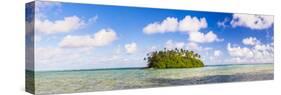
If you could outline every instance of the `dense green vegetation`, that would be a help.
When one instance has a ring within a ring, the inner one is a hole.
[[[148,63],[148,68],[183,68],[188,68],[203,67],[204,65],[202,61],[200,59],[201,56],[199,54],[195,53],[192,51],[182,49],[178,49],[176,48],[172,50],[167,50],[165,47],[164,50],[156,51],[149,53],[148,53],[146,58],[144,58]]]

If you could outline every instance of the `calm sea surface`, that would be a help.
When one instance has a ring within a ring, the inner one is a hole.
[[[203,84],[210,83],[231,82],[244,81],[267,80],[273,80],[273,64],[259,64],[257,65],[233,65],[213,66],[209,66],[201,68],[194,68],[190,69],[186,68],[184,69],[130,69],[96,70],[92,70],[70,71],[53,71],[35,72],[35,93],[38,94],[70,93],[77,92],[94,91],[113,90],[122,89],[141,88],[152,87],[167,86],[184,85]]]

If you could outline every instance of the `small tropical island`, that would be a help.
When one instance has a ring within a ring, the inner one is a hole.
[[[204,67],[204,64],[200,59],[201,56],[193,51],[186,50],[184,49],[180,49],[176,48],[171,50],[167,50],[165,47],[164,50],[154,51],[147,54],[147,57],[144,58],[145,62],[146,60],[148,64],[148,68],[164,69],[167,68],[191,68]]]

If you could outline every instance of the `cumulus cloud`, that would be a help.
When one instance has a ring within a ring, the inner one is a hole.
[[[208,50],[211,48],[203,48],[196,43],[194,42],[188,42],[188,43],[173,41],[174,40],[170,40],[166,41],[166,42],[164,47],[169,50],[177,48],[180,49],[182,49],[186,48],[186,49],[198,51],[199,50]]]
[[[48,15],[47,17],[46,14],[51,15],[58,15],[61,11],[61,3],[57,2],[53,2],[37,1],[39,2],[35,2],[35,12],[36,16],[34,20],[35,24],[34,25],[35,32],[41,33],[44,34],[51,34],[65,32],[69,32],[78,29],[86,23],[80,18],[76,16],[69,16],[62,18],[64,19],[52,20],[48,19]],[[53,14],[50,14],[51,13]]]
[[[84,64],[89,64],[91,63],[91,49],[81,48],[69,49],[61,48],[57,48],[39,47],[41,48],[36,48],[35,47],[34,52],[36,56],[34,59],[36,63],[37,64],[33,64],[36,66],[35,70],[58,70],[80,68],[77,66],[81,66]],[[80,63],[84,63],[82,64]],[[74,59],[76,60],[73,60]]]
[[[199,32],[193,32],[189,34],[189,40],[193,42],[202,43],[208,43],[216,41],[221,41],[224,39],[219,39],[216,34],[213,33],[213,31],[211,31],[206,34]]]
[[[227,44],[227,49],[230,55],[230,56],[237,57],[245,57],[249,58],[254,56],[254,55],[251,49],[250,49],[246,47],[240,48],[242,47],[232,47],[230,43]]]
[[[66,17],[62,20],[57,20],[53,21],[46,19],[44,20],[40,19],[36,19],[35,22],[36,22],[35,25],[35,31],[38,32],[46,34],[51,34],[63,32],[70,32],[77,29],[81,28],[81,26],[85,25],[85,22],[83,20],[76,16],[69,16],[71,17]]]
[[[165,44],[165,48],[166,48],[170,50],[171,49],[180,48],[184,48],[185,44],[184,42],[175,42],[172,40],[168,40]]]
[[[214,52],[214,56],[217,57],[221,56],[222,54],[223,53],[219,50],[215,50]]]
[[[144,33],[149,34],[161,33],[170,32],[178,32],[176,31],[185,32],[195,32],[199,31],[199,30],[207,27],[207,22],[205,18],[200,18],[188,16],[186,16],[181,20],[176,19],[178,18],[172,17],[168,17],[162,21],[160,22],[156,22],[149,24],[143,28]]]
[[[144,33],[149,34],[161,33],[170,32],[174,32],[178,30],[178,22],[177,18],[173,17],[167,17],[166,19],[161,22],[156,22],[149,24],[143,29]]]
[[[101,30],[92,35],[77,36],[73,36],[69,35],[63,38],[63,39],[59,44],[60,47],[74,48],[87,47],[98,47],[107,45],[111,43],[116,40],[118,39],[117,35],[115,31],[111,29],[101,29]]]
[[[150,46],[152,47],[145,49],[150,52],[157,51],[159,49],[161,49],[156,46]]]
[[[209,51],[206,51],[206,57],[205,55],[206,59],[209,59],[210,63],[207,64],[220,64],[225,60],[222,60],[223,56],[223,52],[220,50],[214,50],[213,52],[212,50],[212,54],[210,51],[211,54],[209,55]]]
[[[201,47],[196,43],[192,42],[188,42],[190,43],[187,43],[186,48],[192,50],[201,50],[203,48]]]
[[[57,2],[52,2],[38,1],[37,3],[36,1],[35,12],[36,16],[34,20],[35,24],[34,25],[35,31],[41,34],[53,34],[57,33],[70,32],[79,29],[83,26],[89,23],[95,22],[98,18],[98,16],[97,15],[91,18],[88,19],[90,20],[84,20],[75,15],[73,16],[67,16],[62,19],[52,20],[47,18],[49,17],[45,14],[52,15],[60,15],[58,14],[62,11],[61,8],[61,3]],[[53,14],[50,14],[51,13]]]
[[[35,48],[35,52],[36,58],[37,59],[39,60],[35,60],[41,63],[51,64],[52,63],[56,63],[60,61],[60,60],[64,58],[58,59],[56,59],[63,56],[64,57],[68,57],[68,56],[67,56],[65,55],[69,55],[71,54],[71,56],[70,56],[69,57],[74,57],[77,58],[74,56],[78,56],[80,55],[75,53],[78,52],[78,48],[77,50],[76,48],[77,51],[70,52],[73,50],[67,49],[57,48]],[[80,53],[80,48],[79,50]],[[75,55],[72,54],[77,54]],[[56,60],[52,60],[53,59],[54,59]],[[50,62],[51,59],[52,61]],[[46,62],[47,61],[49,62]]]
[[[123,47],[125,48],[127,53],[130,54],[132,54],[136,52],[137,50],[137,44],[134,42],[127,44]]]
[[[233,28],[234,27],[240,26],[245,27],[247,27],[251,29],[255,29],[258,30],[270,28],[273,24],[274,23],[274,19],[273,16],[264,15],[260,15],[244,14],[233,14],[233,18],[231,22],[230,22]]]
[[[248,47],[232,46],[229,42],[227,45],[227,49],[229,54],[231,57],[230,61],[232,62],[239,63],[273,63],[274,53],[273,47],[273,43],[267,44],[257,44],[249,48]]]
[[[181,20],[176,19],[178,18],[172,17],[168,17],[164,20],[160,22],[156,22],[149,24],[148,25],[144,27],[143,32],[146,34],[167,33],[165,32],[184,32],[188,34],[189,36],[189,40],[193,42],[202,43],[209,43],[217,41],[222,41],[222,39],[219,39],[217,35],[212,31],[211,31],[206,34],[205,34],[199,30],[206,28],[208,26],[206,18],[202,18],[192,17],[188,15]]]
[[[245,45],[254,45],[262,43],[258,40],[256,39],[258,38],[253,37],[249,37],[244,39],[243,38],[242,43]]]
[[[200,18],[200,19],[196,17],[186,16],[185,17],[185,18],[179,22],[179,31],[186,32],[195,32],[201,30],[199,29],[207,28],[207,23],[206,18]]]

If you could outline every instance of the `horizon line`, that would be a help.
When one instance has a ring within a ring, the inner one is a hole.
[[[94,69],[96,68],[90,69],[73,69],[57,70],[36,70],[38,71],[34,70],[31,70],[25,69],[26,71],[31,72],[58,72],[73,71],[91,71],[98,70],[96,71],[101,70],[114,70],[127,69],[125,70],[132,69],[143,69],[147,68],[150,69],[147,67],[126,67],[122,68],[98,68]],[[271,64],[275,64],[273,63],[249,63],[245,64],[241,63],[242,64],[217,64],[209,65],[205,65],[205,67],[220,66],[235,65],[258,65]],[[183,69],[181,68],[166,68],[169,69]]]

